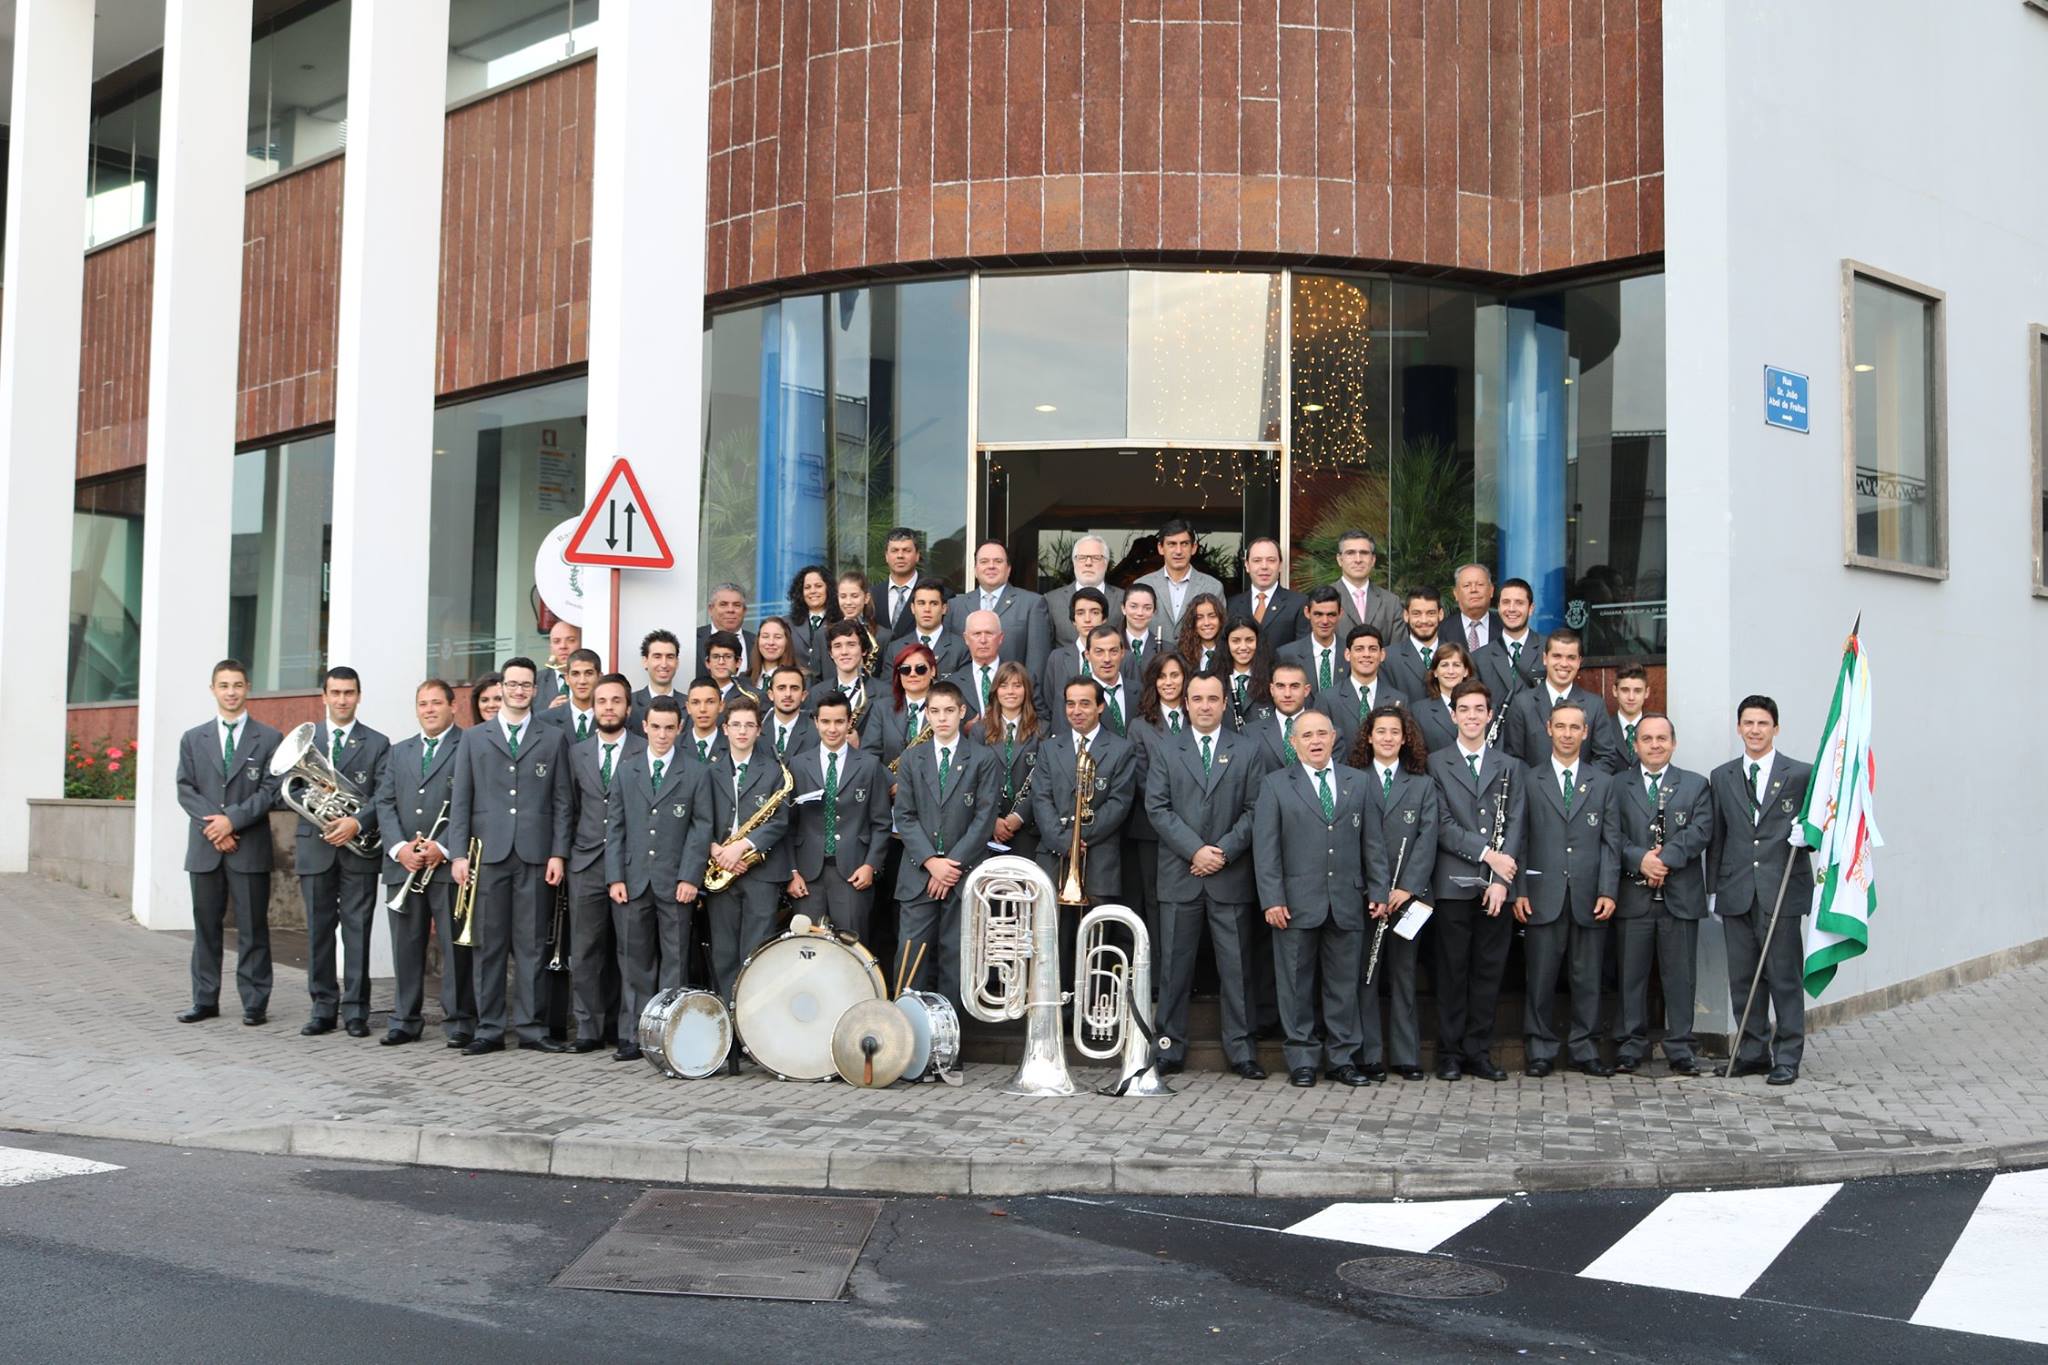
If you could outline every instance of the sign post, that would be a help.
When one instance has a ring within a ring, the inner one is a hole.
[[[619,668],[619,609],[621,571],[626,568],[665,570],[674,567],[674,555],[626,458],[617,458],[589,505],[561,557],[570,563],[610,568],[608,668]]]

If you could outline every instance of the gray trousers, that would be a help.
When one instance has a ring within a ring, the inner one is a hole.
[[[1361,1025],[1362,1045],[1355,1062],[1361,1066],[1419,1067],[1420,1035],[1417,999],[1417,964],[1421,950],[1419,939],[1403,939],[1388,929],[1372,985],[1363,983],[1364,966],[1376,926],[1367,925],[1361,955]],[[1388,1002],[1386,1027],[1383,1035],[1378,1004],[1378,982],[1386,982]]]
[[[612,906],[612,935],[616,948],[620,987],[618,1002],[618,1034],[621,1044],[637,1041],[638,1018],[647,1001],[667,987],[664,977],[670,965],[662,931],[666,924],[676,925],[677,938],[674,965],[677,986],[682,985],[688,932],[693,919],[693,908],[654,896],[651,892]]]
[[[1556,990],[1561,970],[1568,973],[1570,1022],[1566,1043],[1572,1063],[1597,1061],[1602,964],[1607,926],[1581,926],[1565,912],[1550,924],[1527,924],[1524,943],[1526,997],[1524,1024],[1528,1060],[1556,1060],[1561,1042],[1554,1026]]]
[[[1489,1054],[1499,996],[1516,922],[1505,907],[1498,916],[1487,916],[1479,898],[1439,902],[1431,922],[1436,936],[1437,964],[1435,983],[1439,1012],[1438,1059],[1448,1056],[1474,1061]]]
[[[1161,942],[1161,905],[1157,893],[1159,844],[1156,838],[1125,836],[1121,853],[1120,880],[1126,907],[1139,914],[1152,944],[1157,945]]]
[[[1653,909],[1637,917],[1619,920],[1621,1027],[1617,1037],[1618,1053],[1624,1059],[1640,1062],[1649,1056],[1648,988],[1652,961],[1656,964],[1664,995],[1666,1027],[1663,1049],[1668,1060],[1695,1056],[1693,1029],[1698,922]]]
[[[731,1002],[737,975],[746,955],[775,934],[775,920],[781,885],[753,871],[741,877],[723,891],[709,895],[712,970],[720,997]]]
[[[652,959],[656,964],[657,990],[675,989],[689,985],[688,976],[698,909],[707,905],[707,899],[701,893],[695,901],[685,904],[651,889],[646,898],[651,904],[653,942]]]
[[[1285,1036],[1284,1054],[1289,1069],[1314,1068],[1320,1062],[1330,1068],[1351,1064],[1362,1044],[1358,991],[1364,934],[1360,931],[1340,929],[1327,920],[1321,927],[1280,929],[1270,931],[1275,969],[1276,1000]],[[1322,1032],[1319,1040],[1316,1027],[1319,972]]]
[[[823,866],[819,877],[808,882],[810,896],[796,903],[798,909],[814,918],[827,917],[835,930],[853,934],[872,950],[874,946],[868,939],[870,917],[875,895],[875,884],[881,880],[881,868],[875,868],[875,879],[865,891],[857,890],[848,884],[845,877],[833,862],[827,861]]]
[[[273,984],[268,918],[270,874],[237,872],[223,866],[211,872],[190,873],[195,938],[190,962],[193,1006],[217,1008],[220,994],[225,921],[231,907],[237,929],[237,988],[245,1013],[266,1013]]]
[[[1256,1053],[1247,1012],[1248,988],[1245,940],[1251,929],[1252,910],[1248,904],[1205,899],[1194,902],[1160,902],[1156,956],[1160,965],[1157,1027],[1170,1039],[1162,1060],[1184,1062],[1187,1050],[1190,1001],[1200,942],[1205,928],[1212,943],[1219,980],[1220,1040],[1227,1061],[1234,1065],[1255,1059]]]
[[[353,1022],[367,1020],[369,1000],[369,947],[380,882],[374,865],[365,867],[347,854],[337,854],[335,866],[324,872],[303,874],[299,877],[307,928],[309,955],[307,980],[314,1020]],[[337,931],[340,942],[341,967],[340,986],[337,991],[336,947]]]
[[[552,913],[553,890],[545,881],[545,864],[526,863],[514,856],[484,866],[475,911],[473,964],[478,1015],[477,1041],[503,1041],[509,1032],[520,1042],[538,1040],[545,1031],[539,1012],[545,998],[548,952],[546,940]],[[509,992],[507,985],[508,957],[512,968]]]
[[[439,936],[443,955],[440,995],[444,1016],[443,1032],[446,1037],[468,1037],[474,1034],[476,1017],[471,949],[454,946],[456,931],[451,918],[455,888],[451,882],[430,882],[425,892],[408,897],[405,913],[387,912],[393,947],[395,983],[394,1007],[386,1028],[416,1038],[423,1032],[424,979],[430,934]],[[386,902],[396,885],[388,884],[379,889]]]
[[[959,884],[943,901],[920,899],[901,902],[899,918],[899,954],[905,954],[905,963],[919,961],[915,980],[906,980],[906,988],[928,989],[940,993],[959,1011],[961,1007],[960,954],[961,926]],[[919,944],[925,948],[920,961]]]
[[[1802,1061],[1804,1036],[1803,945],[1803,918],[1797,914],[1781,913],[1763,962],[1763,976],[1734,1057],[1737,1063],[1770,1062],[1798,1067]],[[1770,919],[1767,912],[1753,910],[1750,914],[1723,917],[1732,1009],[1739,1019],[1754,978]]]
[[[580,1040],[601,1040],[614,1019],[621,1017],[621,989],[611,903],[601,861],[582,871],[568,871],[570,954],[576,1038]]]

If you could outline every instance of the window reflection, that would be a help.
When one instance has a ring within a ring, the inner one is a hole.
[[[232,540],[229,591],[229,654],[248,663],[252,692],[304,691],[316,689],[325,661],[328,619],[328,573],[331,537],[334,436],[328,434],[240,453],[234,457],[231,505]]]
[[[450,0],[450,46],[446,97],[452,103],[511,82],[591,49],[596,44],[600,0]]]
[[[348,67],[351,0],[314,0],[269,18],[259,28],[251,48],[250,100],[246,179],[252,182],[343,148],[346,138]]]
[[[1936,305],[1932,300],[1859,275],[1854,281],[1852,362],[1847,380],[1852,390],[1856,555],[1922,567],[1939,567],[1942,561],[1935,466],[1938,439],[1934,379]]]
[[[72,703],[131,701],[138,697],[144,474],[140,470],[77,486],[72,538],[67,699]]]
[[[148,225],[155,220],[161,91],[155,89],[95,113],[91,124],[87,176],[86,244],[88,248]]]
[[[1127,433],[1127,338],[1129,330],[1130,280],[1128,271],[1102,271],[1062,275],[984,276],[981,282],[978,441],[995,442],[1121,438]]]
[[[1242,272],[1138,271],[1130,272],[1129,434],[1135,438],[1253,441],[1279,441],[1282,339],[1279,275]]]

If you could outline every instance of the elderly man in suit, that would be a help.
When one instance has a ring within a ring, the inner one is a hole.
[[[1153,756],[1145,782],[1144,801],[1157,841],[1160,958],[1159,1028],[1169,1040],[1161,1066],[1175,1073],[1184,1068],[1190,999],[1199,946],[1205,930],[1210,939],[1219,979],[1222,1048],[1231,1070],[1245,1079],[1264,1080],[1248,1012],[1247,936],[1264,930],[1255,926],[1251,910],[1255,893],[1250,855],[1256,802],[1265,772],[1256,753],[1228,724],[1225,685],[1220,677],[1205,673],[1188,681],[1185,696],[1190,725],[1179,742],[1161,745]]]
[[[1490,570],[1483,564],[1469,562],[1458,567],[1453,577],[1453,595],[1457,611],[1445,631],[1474,654],[1501,635],[1502,618],[1494,609],[1494,587]]]
[[[1333,761],[1336,725],[1324,714],[1310,710],[1295,727],[1294,744],[1299,759],[1264,777],[1255,807],[1253,848],[1258,898],[1272,933],[1277,992],[1291,1086],[1314,1087],[1319,1059],[1332,1080],[1352,1087],[1370,1083],[1354,1060],[1361,1047],[1359,986],[1367,900],[1368,837],[1365,827],[1367,785],[1364,773]],[[1318,998],[1322,1028],[1317,1033]]]
[[[606,1031],[618,1028],[617,1037],[626,1038],[638,1024],[628,1024],[621,1003],[623,976],[605,858],[610,828],[619,815],[612,794],[620,765],[646,742],[625,729],[630,707],[629,681],[621,674],[609,674],[591,688],[595,726],[588,738],[570,745],[569,768],[572,799],[572,831],[567,870],[573,1006],[577,1034],[570,1051],[586,1054],[601,1049]]]
[[[926,707],[934,739],[906,753],[897,776],[894,817],[904,847],[894,889],[899,903],[899,938],[902,951],[920,961],[906,986],[916,989],[923,980],[959,1008],[960,994],[961,880],[988,855],[1000,790],[999,764],[989,747],[969,742],[959,729],[965,714],[964,700],[955,686],[942,681],[932,687]]]
[[[637,1018],[645,1003],[659,991],[686,986],[695,908],[707,867],[712,837],[709,768],[684,754],[678,746],[683,715],[672,697],[655,697],[644,720],[645,742],[624,755],[614,772],[610,792],[614,814],[607,831],[604,864],[620,967],[619,1043],[613,1060],[630,1061],[642,1056],[637,1043]]]
[[[1284,559],[1277,539],[1263,535],[1249,542],[1243,558],[1247,587],[1226,601],[1226,620],[1251,619],[1259,626],[1260,637],[1271,655],[1306,632],[1307,622],[1302,613],[1305,602],[1303,595],[1279,583]]]
[[[551,890],[565,877],[572,816],[567,740],[559,728],[537,724],[529,707],[536,671],[532,660],[519,655],[505,662],[501,670],[504,702],[497,716],[467,735],[456,756],[449,829],[451,849],[461,850],[452,868],[458,886],[478,876],[473,934],[478,1028],[464,1055],[480,1055],[503,1050],[508,1031],[524,1049],[561,1053],[567,1046],[545,1035],[540,1014],[546,986],[546,934],[552,917]],[[472,862],[467,852],[472,836],[482,841],[482,859]],[[508,956],[514,966],[508,999],[506,969]]]
[[[1668,717],[1650,712],[1638,730],[1639,767],[1614,775],[1605,818],[1618,826],[1623,877],[1617,902],[1621,1008],[1616,1070],[1631,1074],[1650,1057],[1648,990],[1653,961],[1661,981],[1666,1017],[1664,1052],[1673,1073],[1701,1074],[1692,1031],[1695,1010],[1697,931],[1707,912],[1705,863],[1713,837],[1713,804],[1707,778],[1672,765],[1676,731]]]
[[[1452,690],[1452,708],[1459,732],[1454,742],[1430,755],[1428,766],[1439,792],[1440,818],[1435,876],[1437,964],[1436,985],[1439,1018],[1437,1076],[1455,1081],[1467,1072],[1489,1081],[1505,1081],[1506,1073],[1490,1056],[1495,1011],[1512,937],[1513,921],[1503,913],[1524,852],[1526,833],[1526,769],[1484,738],[1492,716],[1490,690],[1476,678],[1466,678]]]
[[[1598,1055],[1598,1032],[1604,948],[1619,889],[1620,843],[1617,824],[1605,818],[1610,776],[1583,753],[1589,718],[1582,704],[1564,700],[1553,709],[1549,722],[1551,751],[1544,762],[1528,767],[1528,848],[1516,878],[1514,915],[1524,927],[1526,1071],[1532,1077],[1548,1076],[1556,1067],[1559,1040],[1552,1021],[1559,969],[1569,959],[1570,1027],[1567,1042],[1572,1068],[1598,1077],[1614,1074]]]
[[[1368,901],[1373,918],[1392,928],[1412,903],[1426,903],[1435,869],[1441,803],[1414,716],[1397,703],[1382,702],[1361,722],[1367,743],[1362,770],[1368,782],[1367,833],[1372,859],[1368,869]],[[1390,1042],[1385,1041],[1378,1009],[1376,979],[1362,983],[1360,1069],[1375,1083],[1383,1082],[1388,1067],[1408,1080],[1422,1080],[1416,982],[1420,939],[1396,934],[1382,939],[1381,970],[1388,985]]]
[[[708,895],[713,971],[720,996],[729,1000],[740,966],[747,954],[774,935],[780,892],[789,879],[791,863],[789,844],[790,798],[785,795],[748,834],[739,833],[742,824],[762,815],[784,786],[794,784],[783,765],[759,745],[761,722],[759,704],[742,697],[726,704],[723,724],[729,750],[709,766],[710,861],[736,877],[724,888]],[[760,861],[749,870],[745,862],[750,853],[760,855]]]
[[[370,936],[375,916],[380,859],[350,846],[365,829],[372,845],[380,841],[375,800],[389,748],[388,738],[355,718],[361,695],[359,675],[351,667],[333,666],[322,674],[323,718],[314,728],[311,748],[324,756],[364,802],[360,817],[342,817],[319,827],[302,815],[296,829],[295,858],[307,926],[309,957],[307,981],[312,1015],[300,1031],[303,1037],[334,1031],[338,1014],[350,1037],[368,1037]],[[341,942],[342,972],[337,990],[336,935]]]
[[[1771,697],[1751,694],[1738,706],[1738,727],[1744,754],[1716,768],[1709,777],[1714,809],[1712,856],[1715,909],[1725,929],[1731,1000],[1748,1001],[1760,967],[1766,996],[1752,1005],[1729,1067],[1731,1077],[1767,1073],[1767,1084],[1788,1086],[1797,1080],[1803,1054],[1803,916],[1810,910],[1813,888],[1811,858],[1791,839],[1802,818],[1812,767],[1775,752],[1779,713]],[[1788,911],[1772,929],[1772,914],[1779,906]]]
[[[281,737],[277,731],[246,715],[247,669],[237,660],[224,658],[213,667],[210,684],[217,717],[187,731],[180,739],[176,783],[179,805],[192,819],[184,865],[190,878],[195,938],[191,959],[192,1004],[176,1018],[189,1024],[218,1016],[224,921],[232,904],[237,930],[237,983],[245,1025],[265,1023],[272,981],[268,926],[269,881],[274,859],[267,821],[280,781],[270,775],[269,764]]]
[[[396,985],[393,1009],[381,1044],[397,1045],[416,1041],[422,1034],[426,958],[430,932],[442,945],[441,996],[444,1035],[450,1048],[466,1047],[474,1035],[476,1016],[471,948],[456,946],[449,840],[444,819],[452,809],[453,759],[464,732],[454,724],[453,690],[443,679],[428,679],[415,690],[417,733],[392,745],[377,792],[378,826],[387,855],[383,860],[383,879],[388,899],[422,870],[428,874],[424,889],[412,892],[388,912]]]
[[[1213,576],[1194,568],[1192,564],[1197,544],[1192,524],[1182,518],[1172,518],[1161,525],[1157,539],[1157,547],[1164,562],[1161,568],[1141,577],[1138,581],[1151,587],[1155,594],[1157,626],[1162,639],[1178,640],[1186,611],[1197,597],[1207,592],[1222,601],[1225,595],[1222,584]]]
[[[713,634],[728,633],[738,638],[740,648],[734,664],[734,674],[743,676],[750,671],[757,646],[755,634],[744,629],[747,606],[744,590],[737,583],[725,582],[713,587],[707,602],[707,620],[697,631],[694,676],[705,676],[708,671],[708,651]]]
[[[1429,695],[1426,682],[1438,641],[1443,612],[1441,594],[1434,586],[1423,585],[1409,588],[1406,594],[1406,607],[1399,634],[1382,627],[1386,650],[1382,670],[1389,682],[1413,701],[1419,702]]]
[[[1602,700],[1576,683],[1581,663],[1581,639],[1576,631],[1561,628],[1546,639],[1543,657],[1545,676],[1538,685],[1520,690],[1512,699],[1500,737],[1502,745],[1523,764],[1540,764],[1550,750],[1548,719],[1552,709],[1568,700],[1579,705],[1588,721],[1587,758],[1595,765],[1614,772],[1619,768],[1620,741]]]
[[[1525,579],[1511,577],[1501,583],[1497,595],[1496,622],[1489,622],[1489,635],[1482,647],[1473,652],[1474,666],[1479,675],[1504,703],[1542,680],[1545,636],[1528,625],[1533,609],[1533,589]]]
[[[814,716],[818,734],[812,745],[788,760],[794,781],[793,866],[787,894],[801,906],[817,906],[833,925],[866,941],[876,882],[883,870],[890,847],[891,827],[890,776],[878,758],[849,742],[850,706],[842,695],[820,700]]]
[[[1088,535],[1075,542],[1072,551],[1073,580],[1046,594],[1046,607],[1053,631],[1055,646],[1074,646],[1078,637],[1071,617],[1070,604],[1076,591],[1081,588],[1093,588],[1102,593],[1106,604],[1106,619],[1110,625],[1123,625],[1123,589],[1105,580],[1109,561],[1107,544],[1100,536]]]
[[[1002,541],[985,540],[976,548],[974,560],[975,585],[953,598],[944,617],[948,626],[965,636],[968,616],[978,610],[994,612],[1004,632],[1000,647],[1000,659],[1022,661],[1035,679],[1042,676],[1052,645],[1051,627],[1044,597],[1010,584],[1011,565],[1007,548]]]
[[[1384,638],[1391,643],[1403,619],[1403,609],[1395,595],[1371,582],[1377,563],[1376,539],[1362,530],[1352,529],[1339,534],[1337,546],[1339,577],[1333,585],[1339,590],[1343,608],[1338,629],[1339,636],[1346,636],[1354,625],[1371,624],[1380,627]]]

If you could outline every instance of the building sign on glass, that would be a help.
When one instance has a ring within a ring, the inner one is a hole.
[[[1767,424],[1802,433],[1810,432],[1809,381],[1807,374],[1766,366],[1766,407],[1765,420]]]

